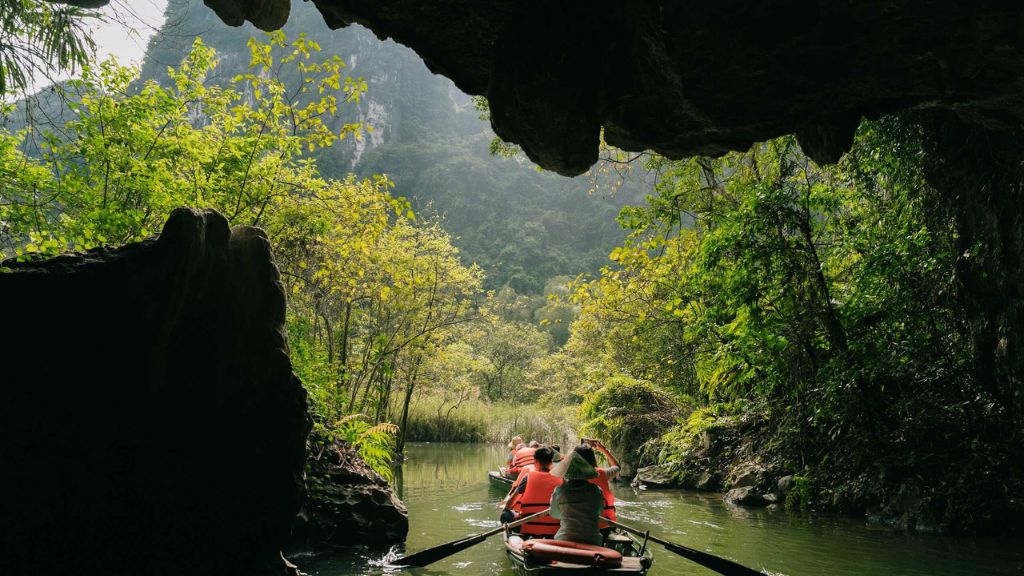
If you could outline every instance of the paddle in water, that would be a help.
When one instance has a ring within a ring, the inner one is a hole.
[[[638,529],[624,525],[618,522],[604,519],[610,524],[618,528],[646,538],[661,545],[666,549],[703,566],[726,576],[764,576],[764,573],[760,572],[739,564],[730,560],[652,536]]]
[[[526,516],[497,528],[478,534],[469,536],[450,542],[445,543],[395,560],[392,564],[396,566],[423,567],[484,541],[489,537],[511,528],[519,526],[546,514],[550,511],[546,509],[531,515]]]

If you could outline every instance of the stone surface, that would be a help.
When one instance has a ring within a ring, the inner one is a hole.
[[[895,1],[886,3],[802,1],[781,5],[754,1],[681,3],[658,0],[539,3],[508,0],[483,3],[449,0],[425,4],[411,0],[314,0],[332,27],[356,22],[414,48],[435,71],[452,78],[465,92],[489,96],[495,132],[520,145],[538,164],[564,174],[579,174],[596,159],[600,128],[609,143],[628,150],[652,149],[671,157],[720,153],[792,131],[815,160],[833,162],[848,147],[858,119],[914,106],[954,108],[975,122],[1013,124],[1024,118],[1024,94],[1021,89],[1024,55],[1019,35],[1024,4],[1009,2],[964,3]]]
[[[979,3],[899,0],[886,2],[804,0],[780,4],[753,1],[681,3],[663,0],[546,2],[442,0],[426,3],[415,0],[313,0],[332,28],[358,23],[413,48],[433,71],[449,77],[465,92],[490,98],[493,128],[505,139],[519,144],[539,165],[566,175],[581,174],[596,160],[601,129],[608,143],[627,150],[651,149],[672,158],[745,149],[753,142],[795,132],[806,152],[818,162],[833,162],[849,147],[858,119],[914,107],[953,109],[970,124],[1012,126],[1024,119],[1024,46],[1020,40],[1024,3],[1001,1]],[[248,20],[267,30],[283,24],[290,0],[205,0],[229,25]]]
[[[757,462],[743,462],[731,470],[726,485],[735,488],[751,486],[761,487],[765,484],[766,472],[765,468]]]
[[[659,465],[649,466],[639,469],[633,481],[633,485],[654,488],[664,488],[674,486],[675,482],[674,476],[672,468],[669,464],[663,464]]]
[[[708,491],[716,490],[719,486],[720,481],[718,474],[707,471],[703,471],[698,476],[694,484],[693,488],[697,490]]]
[[[312,443],[306,477],[307,498],[293,524],[290,548],[319,548],[327,546],[350,546],[354,544],[371,544],[383,546],[403,541],[408,533],[408,515],[405,507],[383,477],[366,466],[353,449],[340,441],[332,444]]]
[[[761,493],[757,491],[755,487],[751,486],[745,486],[747,487],[735,488],[727,492],[724,498],[727,503],[742,506],[755,506],[764,505],[765,501]]]
[[[784,495],[788,493],[792,489],[794,482],[794,477],[791,475],[787,475],[780,478],[777,483],[777,491]]]
[[[0,333],[4,362],[0,394],[0,450],[5,490],[0,502],[1,574],[80,574],[101,567],[104,574],[197,575],[285,574],[290,569],[279,554],[300,504],[306,438],[310,425],[304,389],[292,372],[284,332],[285,298],[265,235],[253,227],[230,230],[221,214],[180,209],[171,215],[160,237],[114,249],[65,256],[34,263],[5,263],[12,271],[0,274],[0,292],[5,300],[4,329]]]

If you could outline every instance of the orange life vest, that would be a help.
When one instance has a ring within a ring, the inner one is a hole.
[[[537,449],[527,447],[516,451],[512,464],[508,469],[509,476],[513,476],[519,473],[522,468],[529,464],[534,464],[534,455]]]
[[[525,516],[539,512],[549,507],[552,494],[555,488],[562,484],[562,479],[552,475],[547,471],[532,470],[526,476],[526,488],[512,509],[516,511],[520,517]],[[560,524],[559,520],[548,516],[543,516],[538,519],[527,523],[520,527],[520,533],[525,535],[542,536],[552,536],[558,531]]]
[[[614,495],[610,488],[607,473],[603,468],[596,468],[598,476],[588,481],[601,488],[604,496],[605,504],[601,516],[613,521],[617,521]],[[608,528],[610,525],[603,521],[598,523],[600,529]]]
[[[523,479],[527,476],[529,472],[535,469],[534,465],[528,465],[522,469],[514,481],[508,493],[510,496],[506,505],[506,508],[514,510],[517,502],[521,500],[522,495],[517,493],[518,488]]]

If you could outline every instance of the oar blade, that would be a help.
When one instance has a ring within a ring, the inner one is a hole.
[[[717,572],[726,576],[764,576],[763,572],[758,571],[721,557],[675,544],[669,543],[664,545],[666,549]]]
[[[392,564],[396,566],[419,567],[423,567],[438,561],[483,541],[486,538],[482,536],[473,536],[465,539],[447,543],[424,550],[415,553],[395,560]]]

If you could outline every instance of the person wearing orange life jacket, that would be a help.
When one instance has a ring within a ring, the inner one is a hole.
[[[506,474],[509,477],[516,477],[523,468],[534,461],[534,454],[540,445],[536,440],[530,442],[530,445],[517,450],[513,459],[512,465],[507,469]]]
[[[521,436],[514,436],[508,445],[509,453],[508,453],[505,465],[506,468],[511,467],[514,460],[516,450],[520,447],[518,446],[524,442]]]
[[[620,467],[617,461],[600,440],[590,439],[584,439],[583,444],[575,449],[597,472],[597,476],[589,481],[600,487],[604,495],[605,503],[601,516],[613,521],[617,521],[614,495],[610,487],[609,481],[619,475]],[[597,466],[594,449],[601,451],[611,466],[604,468]],[[605,530],[611,527],[607,522],[600,522],[600,529]]]
[[[599,529],[599,523],[605,502],[602,490],[590,481],[598,476],[596,469],[586,461],[577,450],[552,469],[552,475],[561,477],[564,481],[552,493],[550,504],[550,515],[560,520],[560,527],[554,536],[554,540],[563,540],[600,546],[603,542],[603,536]]]
[[[553,455],[551,449],[543,446],[534,450],[535,469],[527,472],[513,492],[501,516],[501,522],[507,523],[517,518],[527,516],[548,509],[552,493],[562,482],[561,478],[551,475],[550,471]],[[527,536],[552,536],[559,530],[559,521],[548,516],[543,516],[538,519],[522,525],[519,529],[520,534]]]

